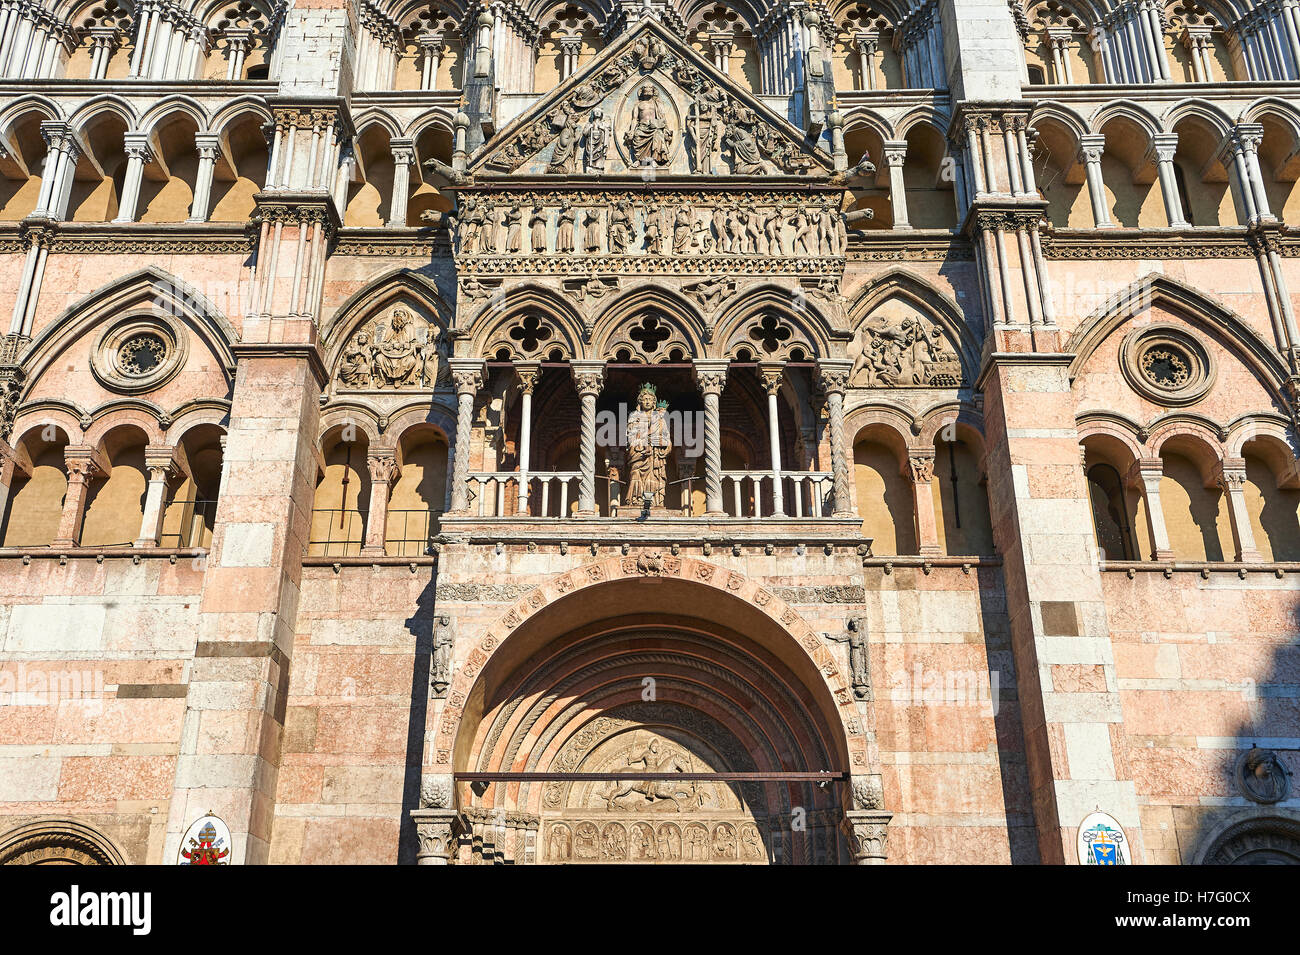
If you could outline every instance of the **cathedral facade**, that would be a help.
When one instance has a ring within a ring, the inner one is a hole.
[[[770,3],[658,0],[289,0],[4,0],[0,9],[0,304],[11,319],[0,359],[0,861],[105,863],[776,864],[1300,862],[1300,464],[1300,336],[1292,287],[1300,284],[1300,15],[1293,0],[860,0]]]

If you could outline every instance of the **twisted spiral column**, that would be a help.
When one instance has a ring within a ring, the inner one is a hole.
[[[818,368],[820,385],[827,398],[834,495],[834,517],[850,517],[854,514],[850,494],[850,484],[844,430],[844,396],[851,367],[851,361],[827,361],[820,362]]]
[[[580,469],[578,516],[592,516],[596,515],[595,490],[595,470],[596,460],[595,437],[596,400],[604,384],[604,362],[576,361],[571,365],[575,386],[581,400]]]
[[[706,516],[712,517],[725,516],[722,493],[721,467],[720,396],[725,385],[728,362],[724,360],[699,360],[694,363],[697,382],[704,396],[705,414],[704,429]]]
[[[473,406],[477,391],[483,386],[484,378],[483,374],[484,362],[476,359],[451,359],[449,364],[457,392],[458,408],[453,465],[453,481],[451,501],[451,512],[464,513],[468,506],[467,489]]]

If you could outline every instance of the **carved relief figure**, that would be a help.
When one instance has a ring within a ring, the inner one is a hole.
[[[576,213],[572,208],[571,202],[565,199],[557,215],[557,223],[555,249],[557,253],[574,251]]]
[[[629,471],[628,501],[635,506],[640,504],[648,492],[653,507],[663,507],[667,483],[666,464],[671,447],[666,411],[666,402],[656,403],[656,390],[654,384],[643,384],[637,399],[637,409],[628,417],[627,434],[627,460]]]
[[[633,231],[631,203],[625,199],[620,199],[614,205],[610,213],[609,234],[610,252],[615,253],[625,253],[628,248],[629,241]]]
[[[370,356],[369,335],[366,331],[360,331],[344,350],[338,378],[346,387],[365,388],[370,387],[372,374],[372,361]]]
[[[439,328],[418,318],[405,306],[396,306],[388,318],[377,318],[356,333],[341,355],[337,376],[340,383],[346,388],[367,389],[435,387],[440,371]]]
[[[698,801],[695,783],[684,782],[680,783],[669,780],[642,780],[630,779],[625,782],[613,782],[603,796],[610,808],[623,808],[616,802],[619,798],[638,792],[646,803],[656,803],[671,804],[679,811],[694,798]],[[645,746],[628,752],[625,761],[631,770],[642,766],[647,773],[671,773],[691,771],[690,757],[657,736],[652,736]]]
[[[648,253],[657,254],[661,252],[662,237],[661,214],[661,209],[658,202],[653,201],[646,206],[643,214],[644,220],[644,250]]]
[[[518,253],[522,249],[522,227],[524,214],[520,202],[516,201],[510,205],[505,216],[506,236],[506,251]]]
[[[485,218],[485,212],[474,197],[465,197],[461,205],[460,219],[460,252],[465,253],[475,253],[479,251],[480,238]]]
[[[530,232],[530,251],[539,253],[547,250],[546,232],[547,228],[547,216],[542,202],[538,201],[533,204],[529,220]]]
[[[674,218],[673,229],[673,252],[679,254],[689,251],[692,244],[694,219],[689,206],[683,204],[677,208]]]
[[[552,125],[559,128],[548,172],[566,174],[576,172],[581,120],[577,114],[569,111],[566,107],[562,107],[550,117]]]
[[[770,254],[782,255],[786,254],[783,232],[783,221],[778,209],[773,208],[764,213],[764,222],[763,229],[768,245]]]
[[[643,165],[667,165],[670,160],[669,149],[673,140],[674,132],[669,126],[657,91],[653,85],[646,83],[639,89],[637,102],[633,110],[632,128],[624,136],[624,144],[632,155],[635,163]]]
[[[605,117],[602,109],[597,108],[592,111],[591,121],[585,129],[583,137],[585,167],[587,172],[603,173],[613,139],[613,130],[611,124]]]
[[[793,254],[816,255],[816,243],[815,224],[811,221],[808,208],[804,205],[800,205],[792,217],[791,224],[794,230],[793,249]]]
[[[850,378],[852,385],[897,387],[918,386],[958,386],[961,380],[961,366],[958,356],[939,328],[931,327],[918,318],[908,317],[892,321],[884,316],[873,321],[869,318],[859,332],[856,345],[859,349]]]
[[[377,329],[374,360],[375,374],[381,385],[395,386],[412,385],[418,382],[422,364],[419,352],[421,343],[417,340],[412,316],[408,309],[399,306],[394,309],[386,329],[382,326]]]
[[[601,242],[601,219],[599,210],[594,208],[586,211],[584,219],[584,239],[583,243],[584,249],[589,255],[599,253]]]
[[[723,139],[726,146],[731,152],[733,172],[739,175],[761,175],[775,171],[771,163],[762,157],[755,131],[759,121],[757,116],[749,108],[737,103],[732,111],[732,116],[726,127]]]

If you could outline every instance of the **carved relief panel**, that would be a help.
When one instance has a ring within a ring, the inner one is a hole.
[[[891,299],[878,307],[861,323],[848,349],[848,355],[853,361],[849,384],[855,387],[958,387],[962,384],[963,372],[959,354],[945,331],[931,318],[901,299]]]
[[[446,350],[441,327],[423,317],[407,305],[396,305],[366,322],[354,332],[343,347],[335,371],[336,389],[348,391],[379,391],[432,390],[447,381]]]

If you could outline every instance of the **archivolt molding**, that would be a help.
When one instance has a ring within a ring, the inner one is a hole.
[[[84,865],[123,865],[128,862],[125,856],[112,840],[88,825],[69,819],[49,818],[35,821],[11,831],[0,838],[0,865],[13,865],[47,863],[68,863]]]
[[[1191,286],[1163,275],[1148,275],[1110,297],[1109,301],[1083,320],[1067,342],[1064,351],[1076,355],[1070,366],[1071,381],[1077,377],[1090,357],[1111,334],[1128,322],[1157,305],[1167,306],[1192,326],[1211,330],[1253,371],[1261,377],[1282,407],[1286,406],[1283,388],[1289,374],[1279,355],[1235,312]]]
[[[233,346],[240,338],[224,314],[191,285],[154,266],[147,267],[110,282],[67,309],[35,337],[20,360],[26,376],[23,395],[28,395],[46,370],[72,342],[119,317],[134,314],[145,320],[154,315],[159,322],[181,326],[200,338],[218,359],[229,381],[233,382],[235,363]]]
[[[484,303],[470,312],[471,317],[465,320],[467,307],[462,304],[460,325],[469,335],[469,347],[464,356],[494,358],[503,353],[513,360],[547,359],[557,352],[563,361],[588,358],[587,342],[591,339],[583,318],[558,290],[529,282],[501,293],[488,289]],[[460,295],[466,295],[466,281],[462,279]]]
[[[676,578],[731,595],[757,609],[793,638],[823,677],[843,730],[851,767],[859,771],[868,765],[867,743],[848,679],[821,636],[804,621],[798,612],[761,585],[738,573],[697,558],[642,554],[597,560],[556,576],[527,592],[511,609],[490,624],[456,672],[433,735],[432,748],[426,756],[426,773],[450,773],[461,733],[475,734],[475,726],[462,726],[466,703],[470,700],[481,672],[507,639],[537,613],[557,601],[585,589],[618,580],[657,576]]]

